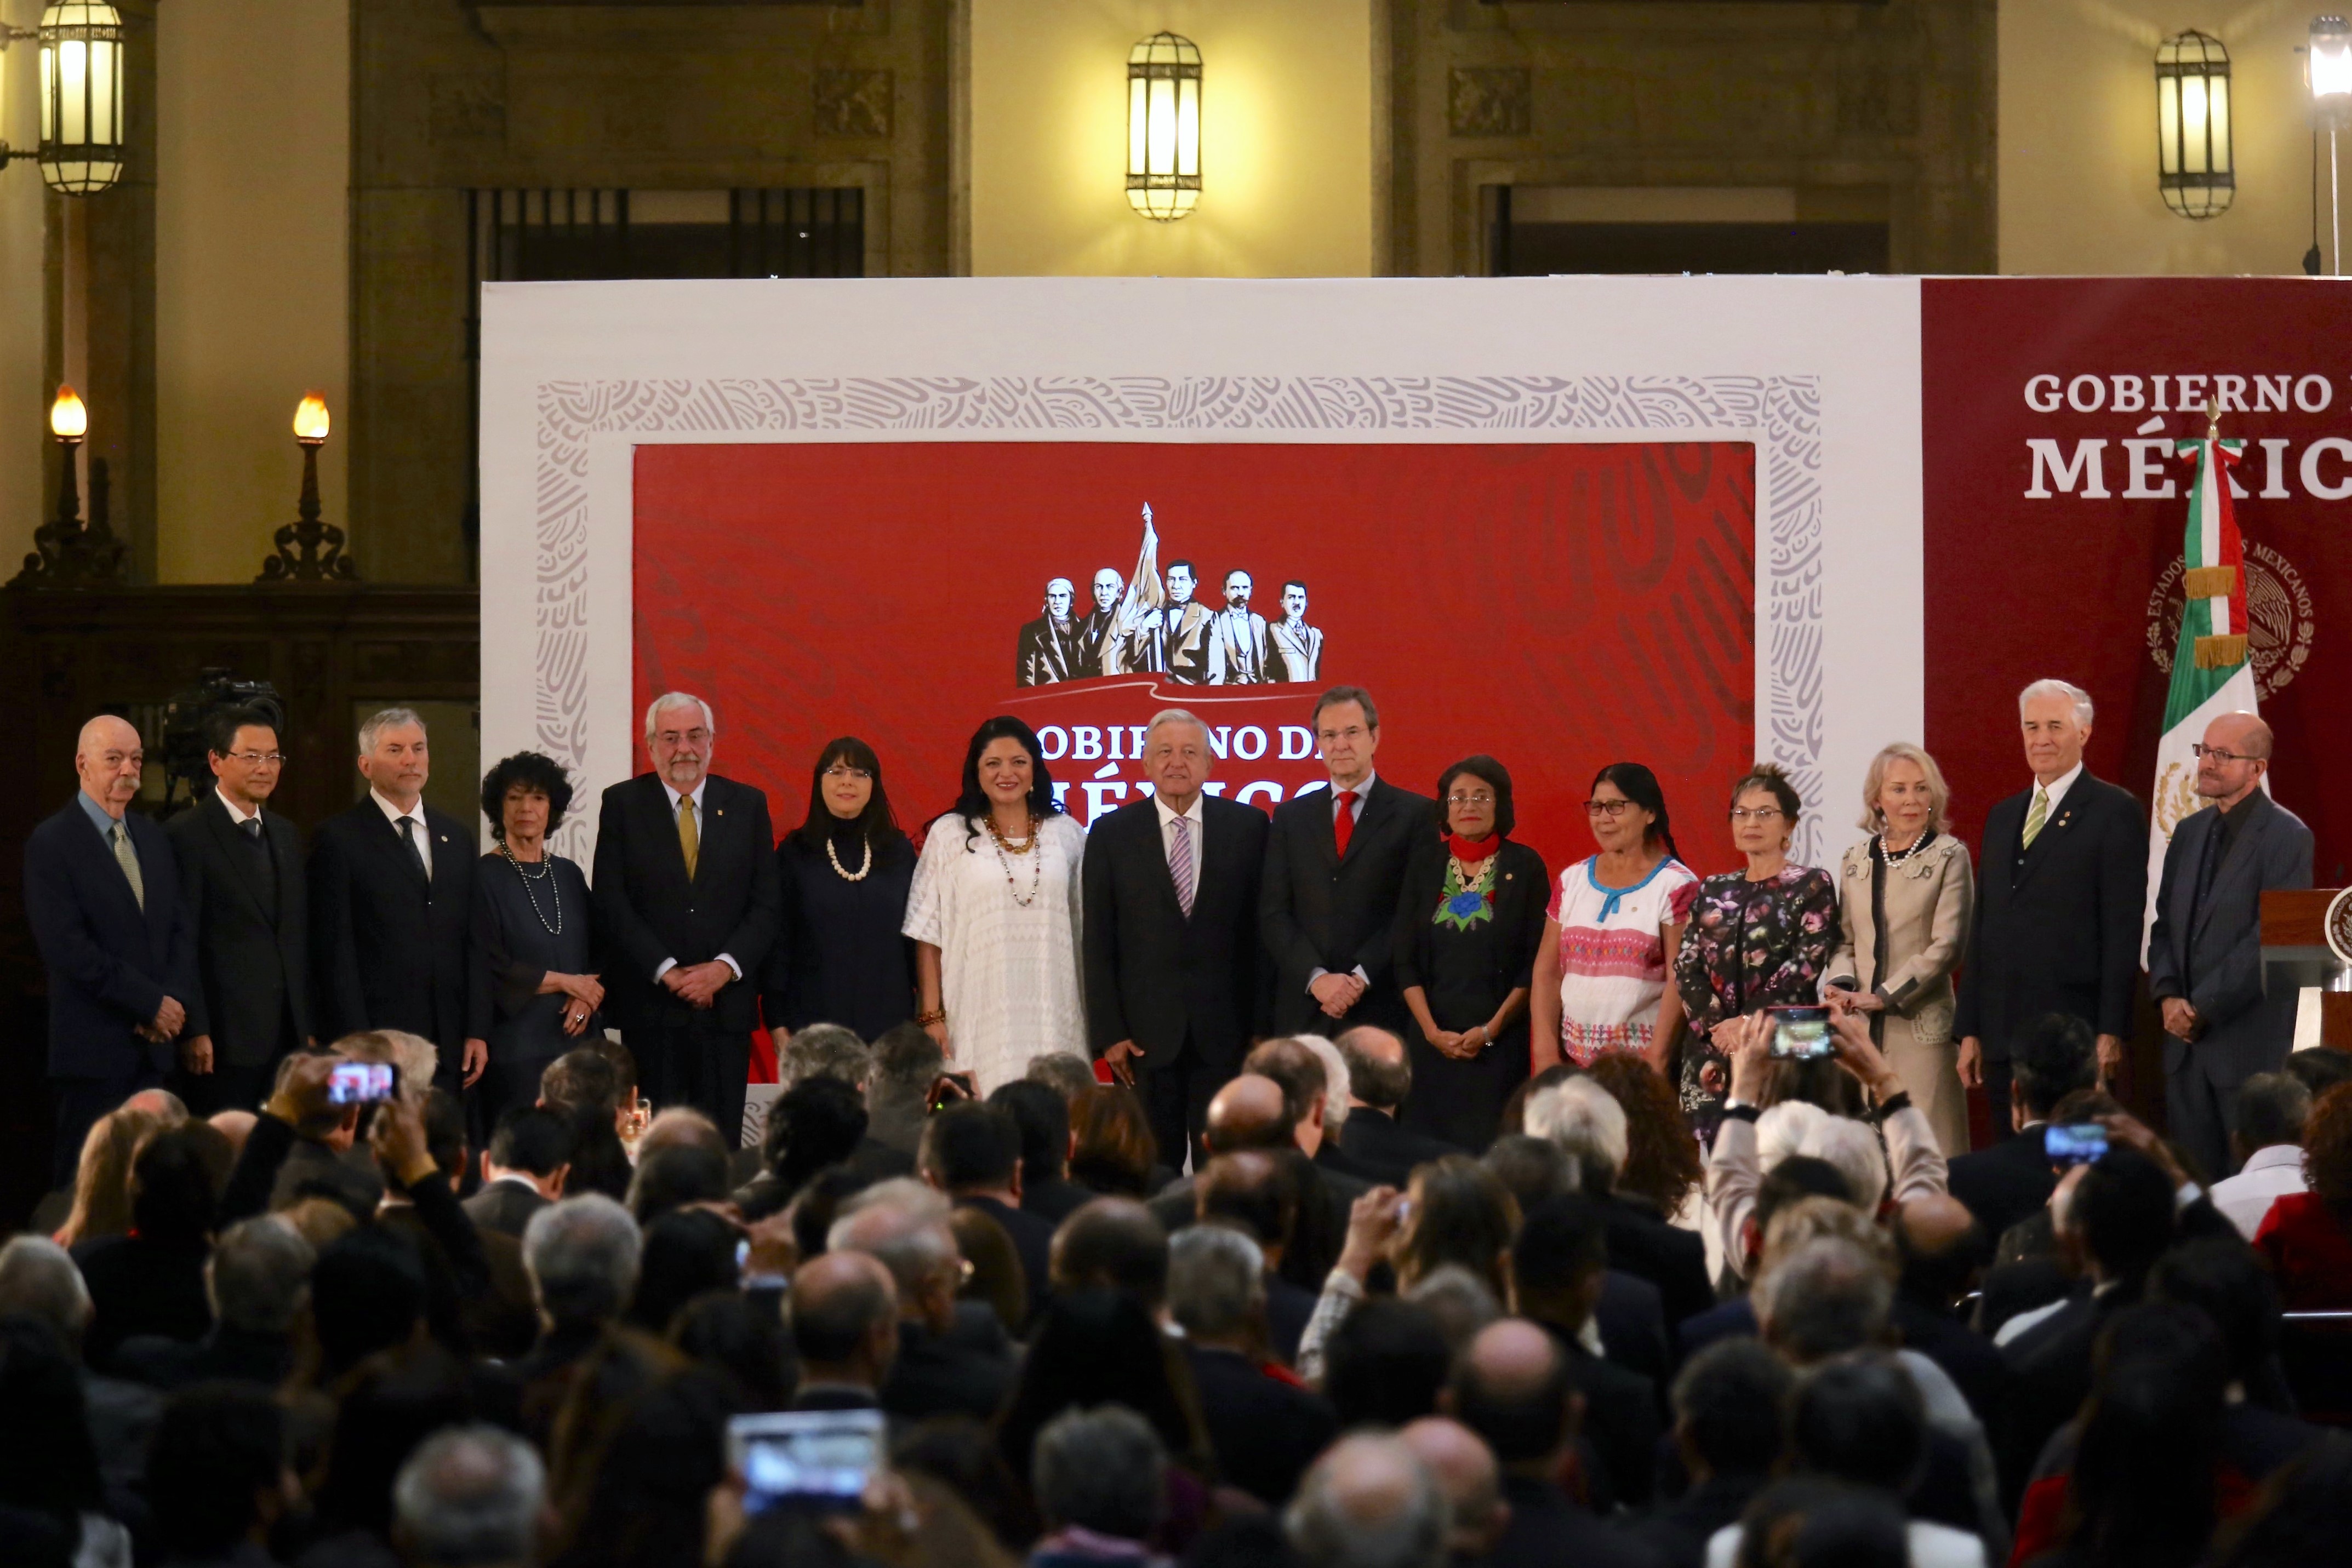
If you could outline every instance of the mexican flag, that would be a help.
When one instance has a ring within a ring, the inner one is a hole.
[[[2244,450],[2242,440],[2221,440],[2210,428],[2203,439],[2178,443],[2177,455],[2192,471],[2184,545],[2184,608],[2173,661],[2152,789],[2147,890],[2143,933],[2143,958],[2155,914],[2166,850],[2175,825],[2205,804],[2196,792],[2197,763],[2193,749],[2212,719],[2229,712],[2256,712],[2257,695],[2247,633],[2245,580],[2241,538],[2234,516],[2230,475]]]

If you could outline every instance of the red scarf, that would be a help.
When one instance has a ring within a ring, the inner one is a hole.
[[[1445,838],[1451,853],[1466,866],[1474,866],[1493,856],[1504,842],[1502,834],[1491,833],[1480,841],[1466,840],[1450,831]]]

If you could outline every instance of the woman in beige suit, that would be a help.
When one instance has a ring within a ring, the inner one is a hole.
[[[1952,971],[1962,956],[1973,899],[1972,866],[1964,845],[1949,831],[1946,781],[1933,758],[1919,747],[1896,742],[1873,758],[1864,781],[1863,827],[1873,835],[1844,852],[1839,879],[1843,941],[1830,960],[1823,993],[1832,1004],[1867,1014],[1874,1037],[1949,1157],[1968,1151],[1969,1134],[1965,1093],[1957,1072]]]

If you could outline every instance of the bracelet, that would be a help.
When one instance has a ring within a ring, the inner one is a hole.
[[[1870,1119],[1882,1124],[1885,1119],[1904,1110],[1911,1108],[1913,1102],[1907,1091],[1899,1090],[1877,1105],[1870,1113]]]
[[[912,1021],[921,1027],[928,1027],[933,1024],[944,1025],[947,1020],[947,1013],[943,1008],[939,1009],[917,1012],[913,1017]]]

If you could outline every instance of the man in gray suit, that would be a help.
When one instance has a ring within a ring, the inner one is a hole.
[[[2280,1071],[2291,1048],[2297,998],[2292,988],[2265,993],[2260,952],[2260,894],[2268,889],[2308,889],[2313,882],[2314,838],[2308,827],[2260,788],[2273,750],[2273,733],[2255,715],[2242,712],[2220,716],[2208,726],[2199,753],[2197,792],[2210,803],[2176,826],[2167,851],[2147,957],[2149,993],[2162,1009],[2169,1133],[2200,1164],[2209,1181],[2232,1171],[2229,1140],[2240,1085],[2252,1075]]]

